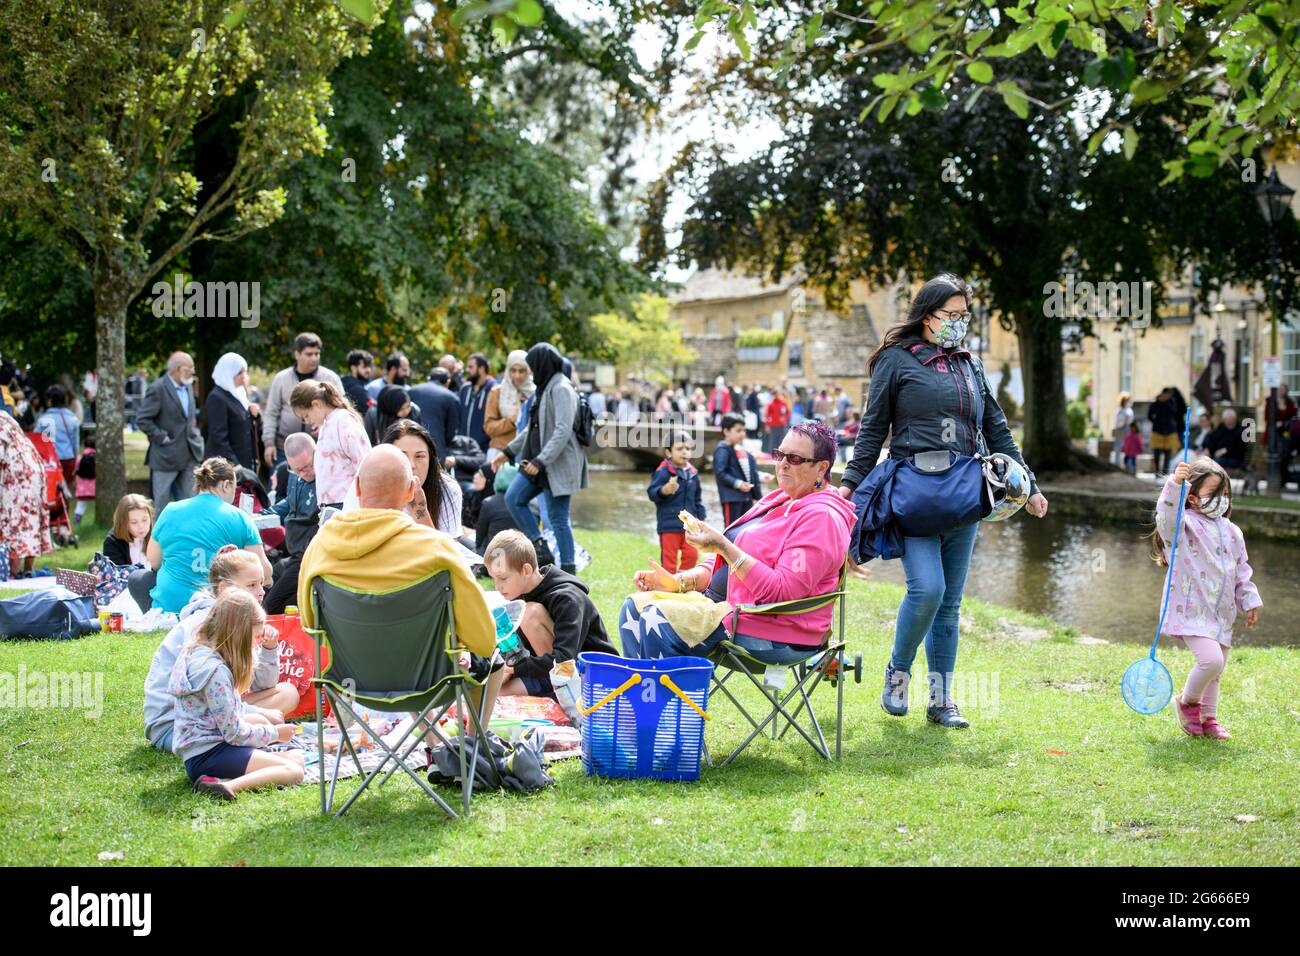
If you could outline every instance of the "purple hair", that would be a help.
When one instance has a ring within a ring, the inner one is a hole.
[[[806,436],[811,441],[813,448],[813,459],[821,461],[825,461],[833,465],[836,456],[837,446],[837,440],[835,432],[822,421],[814,420],[807,420],[791,428],[790,432]]]

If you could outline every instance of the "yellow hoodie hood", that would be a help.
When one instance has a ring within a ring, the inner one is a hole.
[[[452,577],[457,642],[479,656],[489,656],[495,648],[495,624],[482,592],[468,569],[460,559],[458,550],[451,536],[417,523],[404,513],[396,510],[359,508],[337,514],[320,529],[305,551],[299,573],[298,605],[304,626],[315,626],[311,597],[312,579],[321,575],[340,585],[366,591],[384,591],[419,581],[438,571],[448,570]]]

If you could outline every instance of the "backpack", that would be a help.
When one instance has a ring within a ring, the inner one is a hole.
[[[573,430],[580,444],[585,447],[590,447],[595,439],[595,420],[586,393],[575,390],[577,395],[577,403],[573,423]]]

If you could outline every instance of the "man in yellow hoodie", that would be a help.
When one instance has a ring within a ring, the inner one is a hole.
[[[472,574],[459,558],[457,549],[451,537],[415,522],[401,510],[414,496],[416,484],[407,456],[391,444],[375,446],[362,461],[356,480],[360,508],[338,513],[323,525],[306,549],[301,564],[298,588],[298,605],[304,626],[315,626],[311,597],[312,581],[322,575],[346,587],[370,591],[388,590],[422,579],[439,570],[448,570],[452,577],[454,621],[459,644],[475,655],[488,659],[495,651],[495,626],[491,612]],[[486,712],[490,717],[504,674],[499,667],[487,680],[489,698]],[[472,695],[476,707],[478,693]]]

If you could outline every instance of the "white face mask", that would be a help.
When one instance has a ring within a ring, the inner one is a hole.
[[[1220,495],[1219,497],[1201,502],[1200,511],[1206,517],[1212,519],[1217,519],[1225,516],[1230,506],[1230,499],[1225,495]]]

